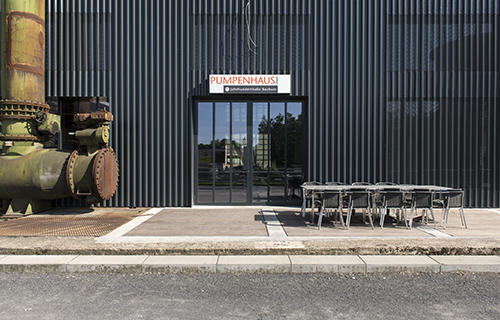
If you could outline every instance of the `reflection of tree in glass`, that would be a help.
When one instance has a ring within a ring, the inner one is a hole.
[[[289,167],[301,164],[302,134],[302,115],[295,116],[287,112],[286,115],[286,124],[284,115],[280,113],[269,121],[264,116],[259,126],[259,134],[270,134],[270,157],[272,161],[271,168],[285,168],[285,151],[286,149],[287,161],[286,166]],[[285,125],[286,127],[286,140],[285,137]]]
[[[243,165],[243,154],[244,150],[243,145],[239,142],[233,140],[231,149],[227,139],[216,139],[209,144],[205,144],[201,143],[198,144],[198,163],[212,163],[213,158],[212,157],[214,149],[215,151],[215,163],[225,163],[230,165],[230,159],[234,160],[232,165],[239,166]],[[230,154],[231,150],[232,150],[232,154]]]

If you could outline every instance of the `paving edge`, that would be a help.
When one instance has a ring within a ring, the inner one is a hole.
[[[309,255],[257,255],[253,256],[221,255],[191,256],[167,255],[161,256],[133,255],[0,255],[0,272],[54,272],[87,273],[318,273],[398,273],[402,272],[421,273],[471,272],[488,273],[500,273],[500,256],[442,256],[350,255],[343,256]]]

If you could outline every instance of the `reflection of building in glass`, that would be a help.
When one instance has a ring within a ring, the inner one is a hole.
[[[244,165],[244,161],[245,145],[228,139],[222,139],[224,140],[214,142],[216,144],[198,144],[198,164],[212,164],[212,159],[214,159],[215,167],[216,171],[227,171],[231,165],[234,167],[240,167]]]
[[[258,141],[254,148],[254,164],[262,168],[266,168],[270,165],[271,159],[269,153],[269,134],[259,133],[257,139]]]

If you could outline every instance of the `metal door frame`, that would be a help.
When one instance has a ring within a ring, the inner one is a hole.
[[[230,112],[232,112],[232,103],[246,103],[247,107],[247,146],[251,146],[252,152],[245,155],[245,157],[250,156],[253,152],[253,103],[268,103],[269,106],[272,103],[300,103],[302,104],[301,112],[303,119],[302,128],[303,146],[305,145],[307,128],[307,98],[303,97],[292,97],[280,95],[260,97],[258,96],[235,96],[235,97],[219,95],[211,96],[193,97],[192,107],[193,105],[193,134],[192,145],[193,155],[192,159],[193,163],[192,196],[192,203],[196,205],[219,205],[223,206],[230,205],[240,206],[255,205],[263,205],[270,202],[260,203],[253,202],[253,165],[250,165],[247,175],[247,184],[246,189],[247,198],[244,203],[233,203],[231,196],[229,202],[214,202],[206,203],[197,201],[198,171],[198,103],[212,103],[213,107],[218,103],[230,103]],[[305,175],[307,164],[307,156],[306,158],[303,150],[302,153],[302,171]],[[288,204],[286,198],[284,203],[273,202],[272,205],[281,205]],[[232,123],[232,118],[229,122]]]

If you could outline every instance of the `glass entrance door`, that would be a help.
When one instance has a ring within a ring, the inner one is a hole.
[[[288,203],[298,200],[298,186],[302,179],[302,102],[197,102],[196,156],[196,179],[195,204],[273,204]]]

